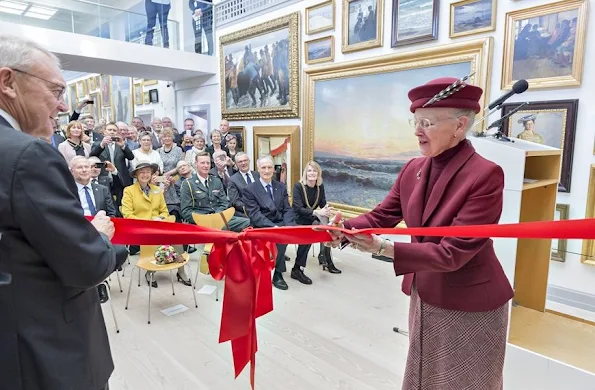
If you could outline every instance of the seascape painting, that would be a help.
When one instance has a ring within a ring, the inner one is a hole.
[[[332,61],[334,58],[334,36],[329,36],[306,42],[305,41],[306,64],[314,64],[324,62]]]
[[[438,4],[437,0],[393,0],[392,46],[394,47],[406,44],[415,43],[435,39],[437,39],[438,13]]]
[[[406,94],[412,88],[423,84],[439,75],[461,78],[471,72],[471,61],[412,69],[317,81],[314,90],[314,158],[322,167],[327,200],[334,203],[370,209],[382,201],[393,185],[401,169],[410,159],[420,156],[417,139],[408,121],[413,116],[409,110],[410,102]]]
[[[451,4],[451,27],[450,36],[453,37],[473,34],[493,30],[495,27],[495,10],[496,0],[465,0],[461,2]]]
[[[240,109],[260,107],[277,107],[289,105],[289,28],[283,28],[262,35],[225,45],[223,52],[225,60],[225,101],[227,109]]]

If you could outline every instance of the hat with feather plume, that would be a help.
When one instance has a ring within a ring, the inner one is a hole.
[[[413,113],[419,108],[426,107],[433,107],[467,109],[474,110],[477,114],[481,109],[479,103],[483,90],[479,87],[469,84],[466,82],[472,74],[460,79],[449,77],[438,78],[430,81],[423,85],[416,87],[409,91],[408,96],[412,103],[409,110]]]

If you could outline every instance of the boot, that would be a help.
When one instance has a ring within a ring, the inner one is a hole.
[[[323,246],[323,248],[321,248],[321,254],[319,254],[319,262],[322,266],[323,270],[328,270],[328,272],[334,274],[338,274],[342,273],[342,271],[336,268],[332,260],[331,253],[331,248],[329,247]],[[322,254],[322,259],[321,257]]]

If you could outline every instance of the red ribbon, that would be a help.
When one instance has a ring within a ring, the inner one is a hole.
[[[292,244],[310,244],[329,241],[329,230],[341,230],[347,233],[476,238],[494,237],[536,239],[595,239],[595,219],[519,223],[515,224],[408,228],[383,228],[344,230],[329,226],[300,226],[270,228],[248,229],[240,233],[210,229],[194,225],[140,220],[112,218],[116,231],[111,243],[133,245],[165,245],[214,243],[213,249],[209,257],[209,270],[215,280],[226,279],[219,342],[231,341],[236,379],[249,362],[251,363],[250,378],[251,385],[254,390],[255,356],[257,351],[256,318],[273,311],[271,272],[275,266],[276,248],[275,243]]]

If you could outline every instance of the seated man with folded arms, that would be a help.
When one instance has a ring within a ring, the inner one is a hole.
[[[192,213],[205,214],[211,214],[221,212],[231,207],[221,180],[217,177],[208,174],[211,168],[210,155],[208,152],[199,152],[196,156],[196,174],[182,182],[180,191],[182,215],[183,220],[188,222],[194,224]],[[233,216],[228,222],[230,230],[240,232],[244,229],[249,226],[250,221],[248,218]]]

